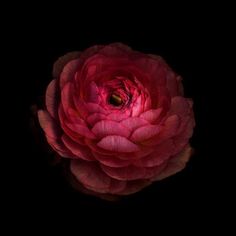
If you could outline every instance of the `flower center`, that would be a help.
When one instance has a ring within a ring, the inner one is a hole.
[[[112,94],[109,99],[109,103],[114,106],[120,106],[123,102],[120,96],[116,94]]]

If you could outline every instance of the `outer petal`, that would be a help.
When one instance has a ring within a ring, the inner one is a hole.
[[[79,58],[79,57],[81,53],[77,51],[72,52],[68,53],[67,54],[61,57],[54,63],[53,70],[53,77],[55,78],[59,78],[60,75],[64,67],[69,61]]]
[[[56,79],[55,79],[51,81],[47,88],[46,93],[46,106],[49,113],[54,119],[57,119],[58,117],[58,111],[57,113],[58,105],[58,99],[59,99],[58,95],[59,90],[58,89],[58,84]]]
[[[72,174],[76,177],[76,179],[80,182],[87,188],[93,191],[101,193],[106,193],[115,194],[124,190],[126,186],[126,182],[122,181],[119,181],[112,179],[104,173],[98,165],[94,163],[90,163],[72,160],[70,165]]]
[[[48,136],[55,139],[59,137],[61,134],[61,129],[57,125],[55,121],[50,115],[47,111],[41,110],[39,110],[38,113],[38,117],[41,128],[43,129],[47,136]]]
[[[131,180],[144,179],[148,179],[156,175],[161,172],[166,165],[163,164],[163,165],[147,168],[142,167],[130,166],[118,168],[114,168],[102,165],[103,166],[101,166],[105,173],[111,177],[118,180]]]
[[[135,162],[134,161],[134,165],[142,167],[151,167],[159,165],[166,161],[171,155],[172,154],[174,149],[174,145],[172,140],[168,140],[158,145],[153,152],[149,155]]]
[[[151,180],[157,181],[155,180],[161,180],[174,174],[180,171],[185,167],[187,162],[192,154],[192,149],[188,144],[187,147],[185,149],[170,160],[167,166],[162,172],[160,175],[158,175]]]

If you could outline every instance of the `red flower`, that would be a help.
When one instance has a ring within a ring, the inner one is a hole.
[[[77,52],[69,53],[56,62],[53,70],[54,78],[48,86],[46,93],[46,110],[39,110],[38,115],[40,124],[45,133],[48,142],[55,151],[63,157],[70,159],[70,170],[74,177],[75,182],[92,194],[127,195],[138,191],[153,182],[169,176],[183,169],[191,154],[191,148],[188,143],[195,125],[192,108],[192,100],[183,97],[183,90],[180,77],[173,72],[160,56],[148,55],[135,51],[120,43],[116,43],[105,46],[94,46],[81,53]]]

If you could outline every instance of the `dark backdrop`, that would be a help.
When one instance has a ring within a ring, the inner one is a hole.
[[[219,24],[205,14],[203,20],[197,13],[190,21],[191,12],[186,16],[178,18],[174,17],[168,20],[168,16],[157,18],[155,14],[151,17],[136,18],[130,16],[129,20],[122,20],[122,14],[118,14],[120,20],[112,21],[118,16],[110,14],[102,21],[97,21],[96,17],[89,21],[86,17],[65,19],[60,14],[55,17],[44,18],[43,14],[30,13],[28,18],[24,18],[20,23],[14,34],[17,39],[17,69],[19,65],[19,72],[14,89],[16,93],[19,104],[15,109],[23,123],[17,135],[17,153],[14,157],[15,161],[13,169],[18,178],[14,178],[11,186],[12,196],[18,196],[12,200],[17,218],[27,219],[27,223],[40,225],[46,221],[61,226],[67,220],[71,218],[74,226],[82,227],[84,222],[96,222],[101,221],[100,228],[106,227],[108,220],[118,229],[123,225],[133,225],[137,228],[140,222],[148,221],[152,226],[163,227],[163,223],[179,222],[180,229],[190,224],[197,228],[199,224],[210,225],[209,219],[217,218],[221,201],[215,202],[216,196],[223,191],[223,184],[219,181],[220,177],[217,172],[218,156],[211,153],[214,146],[211,129],[215,121],[211,118],[215,111],[215,102],[212,96],[212,83],[217,84],[217,77],[213,75],[216,59],[220,52],[223,42],[217,41],[217,47],[214,43],[219,34],[218,28]],[[139,51],[161,55],[174,70],[183,77],[183,82],[186,96],[193,98],[196,126],[191,142],[195,152],[185,169],[181,172],[160,182],[155,183],[137,194],[126,197],[117,202],[107,202],[94,197],[84,195],[73,190],[61,174],[59,167],[50,165],[51,156],[39,144],[30,127],[31,106],[39,101],[52,77],[51,73],[53,64],[57,58],[71,51],[77,50],[81,51],[94,44],[106,44],[112,42],[122,42]],[[41,222],[35,219],[40,216]]]

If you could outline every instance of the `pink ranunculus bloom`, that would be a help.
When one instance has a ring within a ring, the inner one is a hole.
[[[94,46],[82,52],[75,52],[69,53],[62,57],[55,63],[53,71],[54,78],[50,83],[46,91],[46,109],[38,111],[39,122],[51,147],[62,157],[70,159],[70,172],[73,177],[73,184],[85,192],[95,195],[107,195],[111,196],[128,195],[139,191],[153,182],[160,180],[176,173],[183,169],[191,155],[192,151],[188,141],[192,135],[195,124],[192,106],[192,100],[184,97],[181,77],[171,70],[164,60],[158,56],[144,54],[133,50],[127,46],[120,43],[115,43],[105,46]]]

